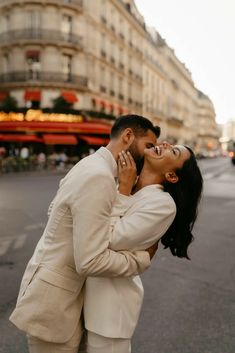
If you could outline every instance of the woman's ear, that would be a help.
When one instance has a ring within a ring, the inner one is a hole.
[[[126,128],[123,132],[122,137],[123,141],[127,146],[128,144],[128,147],[132,144],[135,138],[135,136],[132,129],[130,128]]]
[[[179,179],[175,172],[169,172],[165,173],[165,178],[168,182],[173,183],[177,183]]]

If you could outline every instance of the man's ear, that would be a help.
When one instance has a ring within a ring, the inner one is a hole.
[[[122,138],[124,143],[129,147],[133,142],[135,138],[135,136],[132,129],[131,128],[127,128],[123,131]]]
[[[165,174],[165,178],[168,182],[173,183],[177,183],[179,179],[175,172],[168,172]]]

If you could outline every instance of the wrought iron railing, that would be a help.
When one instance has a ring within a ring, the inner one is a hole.
[[[88,85],[88,81],[87,77],[77,75],[58,73],[60,72],[48,72],[42,71],[44,72],[36,71],[18,71],[16,72],[10,72],[3,74],[0,75],[0,83],[6,83],[34,81],[42,82],[61,83],[69,83],[81,86],[81,87],[86,88]]]
[[[37,40],[53,42],[64,42],[73,44],[81,47],[82,45],[82,38],[72,33],[64,33],[60,31],[55,30],[35,29],[11,30],[6,32],[0,33],[0,43],[4,43],[3,44],[21,40]]]
[[[64,5],[71,5],[83,7],[83,0],[41,0],[42,5],[44,3],[50,4],[50,3],[54,4],[53,3],[59,4],[57,3]],[[13,3],[19,3],[19,1],[17,0],[0,0],[0,5],[9,5]],[[38,0],[30,0],[32,1],[26,0],[21,0],[22,4],[24,2],[38,2]]]

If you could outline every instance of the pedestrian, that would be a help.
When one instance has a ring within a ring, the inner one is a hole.
[[[45,169],[46,165],[46,157],[45,153],[41,151],[37,156],[38,170],[40,170],[40,171],[44,169]]]
[[[144,154],[144,165],[133,191],[132,187],[136,177],[134,161],[129,153],[122,153],[118,164],[119,170],[119,192],[112,211],[111,218],[110,240],[109,247],[113,250],[117,251],[124,250],[137,251],[145,249],[156,243],[161,238],[165,248],[169,247],[173,255],[188,258],[188,247],[193,238],[192,229],[197,216],[197,210],[202,190],[202,177],[193,153],[188,147],[180,146],[172,146],[165,142],[155,148],[145,149]],[[143,300],[143,288],[139,276],[132,277],[88,277],[85,285],[84,316],[85,326],[87,330],[87,342],[86,353],[131,353],[131,338],[137,324]]]
[[[23,160],[27,160],[29,157],[29,151],[28,147],[22,147],[22,149],[20,151],[20,156]]]
[[[61,182],[59,189],[49,209],[49,219],[43,234],[27,267],[22,281],[16,307],[10,318],[13,323],[27,334],[30,353],[49,353],[66,351],[72,353],[77,352],[82,332],[81,312],[84,298],[84,283],[87,276],[118,277],[116,276],[129,277],[141,273],[148,268],[156,247],[155,245],[146,250],[134,251],[114,251],[108,248],[109,244],[109,227],[111,210],[116,197],[116,184],[118,152],[130,150],[138,166],[142,161],[144,150],[155,145],[159,131],[155,129],[151,122],[144,117],[133,115],[128,115],[118,118],[111,131],[111,142],[106,148],[102,147],[95,153],[82,160],[75,165]]]

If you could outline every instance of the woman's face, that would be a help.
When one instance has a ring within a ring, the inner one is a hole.
[[[146,162],[152,167],[155,172],[159,172],[162,174],[173,172],[178,169],[182,168],[185,161],[190,158],[190,154],[189,150],[185,147],[181,145],[171,145],[167,143],[163,143],[149,149],[145,149],[144,154]]]

